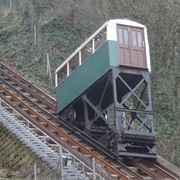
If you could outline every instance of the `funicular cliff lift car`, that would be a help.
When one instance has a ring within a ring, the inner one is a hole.
[[[103,25],[89,38],[71,55],[58,67],[55,73],[56,87],[56,98],[58,102],[57,113],[68,121],[74,126],[81,130],[111,151],[119,156],[128,156],[154,158],[156,157],[155,138],[151,97],[150,82],[150,75],[151,69],[150,62],[149,47],[147,35],[147,30],[145,26],[136,22],[125,19],[110,20]]]

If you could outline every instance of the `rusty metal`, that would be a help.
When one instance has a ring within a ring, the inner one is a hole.
[[[56,106],[57,104],[56,100],[51,97],[32,84],[30,83],[21,76],[6,66],[4,64],[0,63],[0,73],[4,75],[5,76],[14,83],[21,87],[22,89],[23,90],[27,92],[33,97],[35,97],[38,101],[43,102],[46,106],[54,111],[56,110]]]
[[[144,161],[143,159],[143,164],[144,164],[150,169],[151,169],[162,176],[163,178],[172,179],[177,179],[177,178],[166,171],[162,168],[160,167],[156,164],[151,161],[145,159]]]
[[[128,161],[139,170],[141,171],[150,177],[152,177],[154,179],[177,179],[176,177],[169,173],[165,170],[157,165],[156,162],[153,162],[147,159],[141,159],[127,158]]]
[[[80,95],[80,96],[64,109],[58,113],[58,114],[95,140],[100,143],[110,151],[118,156],[125,156],[142,157],[156,159],[156,153],[155,138],[151,99],[150,90],[150,79],[149,72],[145,70],[130,69],[119,67],[112,67],[112,69],[105,74]],[[66,87],[68,90],[68,85]]]
[[[155,179],[162,179],[163,177],[158,174],[154,171],[150,169],[142,163],[137,161],[138,160],[132,159],[131,160],[132,164],[139,169],[150,176],[151,177]]]
[[[46,119],[40,114],[34,110],[26,104],[21,100],[17,98],[14,94],[11,93],[5,88],[1,85],[0,84],[0,88],[1,94],[4,94],[4,96],[1,96],[2,99],[13,106],[14,106],[15,109],[28,119],[39,128],[49,135],[52,138],[60,144],[62,144],[62,140],[61,142],[60,140],[60,136],[61,137],[68,139],[68,143],[72,145],[70,146],[77,146],[80,152],[87,154],[91,157],[95,158],[98,163],[99,161],[99,163],[113,174],[115,174],[119,176],[117,177],[121,177],[124,179],[129,179],[128,176],[127,176],[104,160],[96,154],[79,143],[75,140],[69,135],[64,131],[57,127],[57,124],[54,124]],[[30,116],[34,115],[34,117],[33,118]],[[8,96],[8,98],[5,98],[5,96]],[[64,146],[65,144],[65,143],[63,144]]]
[[[71,145],[71,150],[81,152],[91,158],[95,158],[97,163],[106,168],[110,173],[115,175],[116,178],[129,179],[133,178],[138,179],[144,179],[139,172],[136,172],[132,170],[127,166],[122,161],[117,159],[112,161],[110,158],[105,160],[107,157],[103,157],[102,155],[97,154],[97,152],[94,148],[95,153],[92,152],[92,148],[88,147],[85,142],[82,144],[81,140],[73,136],[73,132],[69,133],[66,129],[59,128],[61,119],[57,118],[46,110],[41,107],[38,107],[38,103],[33,103],[30,99],[23,94],[23,92],[15,91],[12,86],[8,86],[4,87],[6,85],[1,82],[0,89],[0,95],[2,99],[12,106],[19,112],[28,119],[35,125],[39,128],[45,132],[52,138],[60,144],[65,147],[70,147]],[[145,173],[150,177],[156,179],[164,179],[162,178],[177,179],[162,168],[160,168],[158,164],[154,164],[150,161],[142,161],[134,159],[128,158],[126,161],[141,171]],[[117,163],[112,165],[113,161]],[[42,100],[41,104],[44,104]],[[99,148],[98,152],[101,151]]]
[[[43,104],[39,102],[39,104],[37,100],[37,99],[30,98],[32,99],[27,98],[26,93],[20,91],[16,88],[14,88],[14,86],[8,83],[4,80],[0,78],[0,84],[2,84],[2,86],[8,88],[6,89],[11,89],[11,92],[14,92],[12,93],[19,97],[21,97],[21,101],[22,99],[24,103],[25,101],[29,106],[30,104],[32,108],[33,105],[34,110],[35,108],[37,112],[43,111],[44,112],[40,114],[42,115],[42,114],[46,116],[46,118],[51,119],[55,118],[55,116],[53,114],[49,113],[47,109],[45,109],[40,105]]]
[[[171,174],[172,175],[173,175],[178,179],[180,179],[180,169],[168,161],[162,158],[161,156],[157,155],[157,162],[156,163],[158,167],[160,167]]]

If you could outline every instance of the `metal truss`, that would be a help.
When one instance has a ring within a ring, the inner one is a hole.
[[[140,153],[145,157],[153,157],[156,153],[154,142],[155,141],[154,126],[152,110],[152,106],[150,84],[150,79],[149,72],[144,70],[129,69],[117,68],[112,69],[113,89],[115,108],[115,125],[118,130],[118,146],[117,151],[122,155],[126,155],[139,156]]]
[[[155,139],[153,118],[152,111],[152,106],[150,86],[150,80],[149,73],[147,70],[113,67],[111,70],[95,83],[72,104],[67,111],[75,114],[71,120],[74,125],[78,127],[96,140],[115,153],[123,156],[124,155],[141,156],[150,157],[154,157],[155,153],[155,147],[154,143]],[[72,115],[68,115],[68,117],[72,117]]]

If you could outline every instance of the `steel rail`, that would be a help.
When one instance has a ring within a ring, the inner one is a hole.
[[[177,178],[168,172],[164,170],[164,169],[160,167],[156,164],[148,160],[144,159],[142,160],[143,164],[144,164],[149,168],[153,170],[159,174],[164,178],[171,179],[177,179]]]
[[[5,71],[5,69],[12,74],[13,74],[20,79],[25,80],[23,81],[27,83],[25,84],[29,84],[31,87],[31,89],[38,93],[39,92],[41,92],[39,93],[43,95],[46,96],[46,98],[48,98],[55,106],[56,104],[56,100],[46,93],[31,83],[30,83],[24,78],[14,71],[5,65],[6,64],[0,63],[0,68],[4,69]]]
[[[162,179],[163,177],[154,171],[153,171],[146,166],[141,162],[138,161],[134,159],[130,159],[132,164],[139,169],[150,176],[151,177],[155,179]]]
[[[79,143],[75,140],[69,135],[64,132],[64,131],[57,127],[57,124],[54,124],[46,119],[40,114],[34,110],[26,104],[21,100],[16,97],[15,95],[10,92],[5,88],[1,85],[0,86],[1,94],[5,94],[3,95],[6,96],[11,97],[8,99],[1,96],[2,99],[13,106],[16,110],[22,114],[27,118],[34,124],[39,128],[45,132],[52,138],[56,141],[61,144],[63,142],[60,142],[60,136],[64,137],[64,138],[68,139],[68,143],[74,146],[77,146],[80,152],[90,155],[93,158],[113,174],[116,174],[120,179],[120,177],[124,179],[129,179],[129,177],[120,171],[116,168],[112,166],[98,155],[94,153],[90,150],[88,149],[84,146]],[[37,116],[36,117],[36,119],[31,117],[33,115]],[[25,111],[22,110],[24,107]],[[54,131],[52,133],[51,129],[52,130]],[[44,125],[41,124],[44,123]],[[16,107],[18,106],[19,108]]]
[[[4,75],[10,79],[13,83],[15,83],[21,87],[24,91],[28,92],[28,93],[36,98],[41,102],[42,102],[48,107],[54,111],[56,110],[57,103],[56,100],[51,97],[32,84],[30,83],[21,76],[6,66],[4,64],[0,63],[0,73]]]
[[[74,135],[75,133],[78,137],[80,135],[82,139],[82,135],[84,140],[92,145],[93,143],[93,147],[98,148],[96,149],[101,149],[106,155],[113,159],[116,159],[117,157],[118,156],[114,154],[99,143],[82,132],[77,128],[68,123],[61,117],[60,116],[61,120],[57,119],[57,116],[54,115],[54,112],[53,114],[49,112],[40,106],[36,100],[35,102],[30,99],[28,99],[23,93],[25,92],[22,92],[13,87],[13,84],[9,83],[6,83],[8,82],[1,78],[0,79],[0,83],[6,84],[5,85],[9,88],[13,89],[16,93],[21,94],[22,98],[29,104],[34,105],[38,107],[39,110],[40,108],[47,117],[48,115],[48,120],[50,119],[54,119],[54,120],[59,122],[60,124],[66,128],[71,131],[75,131]]]
[[[64,126],[69,130],[70,129],[71,131],[75,131],[75,134],[78,135],[80,134],[80,137],[87,142],[94,145],[92,146],[100,150],[104,153],[110,158],[113,159],[113,160],[118,158],[117,155],[114,154],[110,151],[105,148],[100,144],[98,142],[94,142],[94,139],[90,138],[85,134],[73,126],[62,118],[61,118],[60,122],[51,114],[50,114],[41,107],[38,106],[39,105],[35,103],[31,100],[26,98],[25,95],[24,95],[16,89],[14,87],[3,80],[3,85],[9,86],[7,87],[12,89],[10,90],[14,90],[17,94],[23,96],[21,97],[26,99],[25,100],[28,104],[34,105],[37,107],[33,107],[37,109],[37,108],[41,109],[46,115],[51,117],[52,121],[51,119],[50,121],[59,123]],[[127,171],[132,176],[137,178],[138,179],[142,180],[144,178],[137,173],[133,171],[123,164],[123,163],[119,161],[117,162],[122,165],[120,166]],[[21,114],[23,113],[22,111]],[[24,100],[22,101],[24,102]],[[64,146],[64,143],[63,144]]]
[[[4,86],[5,85],[19,95],[21,95],[24,100],[29,104],[31,104],[31,108],[33,104],[35,106],[37,107],[33,107],[37,110],[37,108],[44,112],[42,113],[47,115],[45,116],[49,116],[48,117],[48,121],[50,117],[52,120],[49,121],[60,123],[62,128],[62,126],[63,126],[69,130],[76,132],[74,134],[78,135],[79,136],[80,134],[80,138],[81,138],[92,145],[93,143],[93,147],[94,147],[100,150],[110,158],[113,159],[113,160],[118,158],[117,155],[114,154],[103,146],[97,142],[93,139],[88,136],[84,133],[82,132],[77,128],[73,126],[61,117],[60,116],[61,120],[59,122],[56,117],[49,113],[40,106],[30,99],[27,99],[25,95],[24,94],[20,92],[10,84],[9,84],[4,80],[2,80],[1,84],[2,82]],[[133,171],[123,164],[118,161],[124,169],[130,173],[128,174],[130,174],[138,179],[144,179],[139,174]],[[45,118],[47,119],[46,117]],[[64,143],[63,144],[64,146]]]
[[[32,88],[27,89],[20,86],[25,86],[21,80],[22,79],[28,83],[24,83],[30,87],[34,86],[28,82],[23,78],[17,74],[13,71],[8,68],[1,63],[0,64],[0,73],[4,75],[15,84],[21,87],[25,91],[21,92],[14,88],[13,89],[13,84],[9,85],[8,89],[2,86],[0,86],[0,92],[5,95],[2,98],[28,119],[37,126],[65,147],[67,147],[67,143],[59,137],[61,136],[69,142],[73,146],[77,146],[79,151],[84,153],[89,154],[86,150],[90,151],[92,154],[92,151],[88,149],[74,139],[64,130],[67,129],[71,131],[78,131],[76,135],[80,133],[77,128],[68,123],[65,123],[65,120],[60,117],[60,119],[53,115],[49,112],[43,108],[37,103],[37,104],[24,95],[23,96],[23,92],[27,92],[31,95],[35,94],[38,95],[33,97],[37,99],[37,101],[39,96],[42,96],[43,92],[40,89],[38,93]],[[151,162],[152,161],[144,160],[142,163],[137,160],[129,157],[129,162],[134,165],[137,169],[139,169],[148,175],[152,178],[157,178],[155,179],[164,178],[177,179],[165,170],[159,167],[159,165]],[[94,144],[92,144],[88,138],[83,136],[84,140],[97,148],[97,150],[102,151],[101,153],[105,153],[109,157],[113,159],[117,158],[117,162],[119,163],[121,168],[123,169],[134,178],[139,179],[144,179],[140,174],[132,170],[118,159],[115,155],[110,155],[104,151]],[[112,169],[107,166],[111,165],[103,159],[99,155],[95,154],[97,156],[89,155],[89,157],[94,157],[98,161],[105,167],[113,174],[118,174],[115,172],[119,172],[118,168]],[[17,92],[21,97],[19,98],[25,98],[26,103],[22,99],[17,98],[16,95],[7,90],[10,89]],[[120,178],[121,177],[124,179],[130,179],[129,175],[125,174],[121,172],[124,176],[120,175],[116,175]],[[46,99],[42,98],[41,104],[46,104]],[[37,107],[33,107],[33,108],[26,104],[27,103],[30,104],[30,102]],[[59,125],[66,128],[63,130],[58,127]],[[48,95],[51,100],[54,101],[54,99]],[[16,76],[19,81],[16,83]],[[3,84],[7,84],[3,79]],[[41,113],[45,113],[45,118]],[[41,110],[36,111],[39,107]],[[82,138],[82,134],[78,137]],[[10,72],[8,75],[6,71]],[[51,120],[46,120],[50,118],[51,116]]]
[[[51,113],[47,110],[42,107],[41,104],[40,104],[36,101],[32,100],[32,97],[31,99],[27,98],[27,96],[23,94],[25,93],[18,90],[11,84],[7,83],[7,81],[3,80],[5,79],[0,78],[0,85],[1,83],[3,87],[6,86],[8,90],[10,88],[12,91],[13,89],[14,94],[21,96],[21,99],[26,102],[30,105],[33,106],[34,104],[34,109],[35,107],[36,111],[42,111],[44,115],[48,116],[48,118],[53,119],[57,118]]]
[[[93,139],[83,132],[81,131],[76,127],[75,127],[67,121],[61,117],[57,118],[57,116],[53,115],[49,112],[40,106],[39,105],[38,103],[33,101],[33,100],[27,98],[23,93],[19,91],[10,84],[8,83],[4,80],[0,78],[0,83],[7,86],[7,88],[11,88],[15,93],[16,95],[20,95],[22,99],[32,106],[34,105],[34,109],[36,109],[36,111],[42,111],[42,112],[46,119],[48,119],[50,121],[59,123],[60,125],[69,130],[84,140],[90,144],[94,146],[92,147],[99,149],[105,154],[112,159],[116,159],[118,157],[117,155],[113,153],[109,150]]]
[[[127,158],[127,160],[129,160],[133,165],[146,174],[155,179],[178,179],[172,175],[165,170],[161,168],[157,165],[151,161],[146,159],[141,159]]]

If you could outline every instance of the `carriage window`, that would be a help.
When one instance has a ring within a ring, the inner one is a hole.
[[[122,45],[123,41],[122,29],[118,29],[119,37],[119,41]]]
[[[107,40],[106,35],[106,29],[105,29],[99,33],[94,39],[94,49],[95,51],[101,47],[106,41]]]
[[[58,75],[57,79],[58,77],[58,84],[60,84],[67,76],[67,64],[58,72],[57,76]]]
[[[128,43],[129,41],[128,34],[128,30],[124,29],[123,28],[124,38],[124,44],[130,44]]]
[[[83,63],[88,57],[90,57],[91,54],[92,56],[93,50],[92,45],[92,41],[84,47],[81,51],[81,59]]]
[[[137,36],[138,44],[139,47],[142,47],[142,33],[141,32],[137,32]]]
[[[132,36],[133,46],[137,46],[136,31],[132,31]]]
[[[70,73],[74,71],[79,65],[79,53],[77,54],[73,57],[69,63],[69,66],[70,70],[69,68],[70,72]]]

